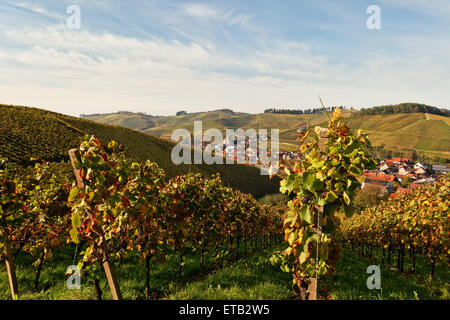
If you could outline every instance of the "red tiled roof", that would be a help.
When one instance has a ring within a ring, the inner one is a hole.
[[[368,180],[374,180],[378,181],[393,182],[395,179],[395,177],[391,175],[381,174],[377,175],[371,175],[369,179],[368,177]]]
[[[389,167],[393,167],[395,166],[394,161],[395,160],[384,160],[385,164]]]
[[[407,158],[393,158],[393,161],[399,162],[403,161],[404,162],[409,162],[409,159]]]

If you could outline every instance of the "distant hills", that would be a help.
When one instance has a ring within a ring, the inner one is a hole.
[[[450,159],[450,119],[448,110],[415,103],[406,103],[404,104],[366,108],[361,111],[351,110],[344,110],[344,115],[352,129],[362,129],[370,134],[370,138],[378,157],[400,156],[414,157],[437,162],[444,162]],[[303,127],[319,125],[326,126],[327,116],[322,113],[301,114],[283,113],[269,113],[253,114],[234,112],[228,109],[207,112],[189,113],[176,116],[150,116],[138,113],[124,112],[99,115],[83,115],[83,118],[103,123],[114,124],[137,130],[166,139],[170,139],[171,133],[178,128],[186,128],[192,132],[194,121],[203,120],[203,131],[213,127],[224,130],[228,128],[256,129],[263,128],[278,128],[280,132],[280,147],[285,150],[293,150],[298,148],[297,129]]]
[[[0,105],[0,155],[23,165],[28,165],[30,157],[36,157],[54,162],[64,162],[68,160],[68,150],[79,146],[82,138],[85,134],[98,136],[104,142],[115,140],[127,147],[127,153],[131,158],[141,161],[150,160],[155,162],[166,171],[168,176],[174,176],[190,172],[209,176],[214,173],[220,173],[225,184],[258,197],[267,194],[274,194],[279,192],[279,178],[270,179],[266,176],[262,176],[259,169],[245,165],[173,165],[170,156],[174,144],[169,141],[144,133],[152,124],[145,114],[137,114],[121,113],[109,116],[108,121],[114,119],[122,126],[105,124],[60,114],[40,109],[20,106]],[[141,129],[143,132],[127,129],[124,124]],[[164,123],[160,120],[156,119],[158,124]],[[62,165],[68,166],[68,162]]]

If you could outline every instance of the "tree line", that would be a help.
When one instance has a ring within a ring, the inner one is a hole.
[[[320,114],[324,113],[324,111],[331,113],[337,108],[339,108],[336,106],[331,106],[333,107],[322,108],[304,109],[306,110],[298,109],[282,109],[272,108],[266,109],[265,108],[264,113],[285,114]],[[347,108],[344,106],[340,106],[339,109],[344,110]]]
[[[427,113],[445,116],[450,116],[450,111],[446,109],[429,106],[424,104],[412,103],[401,103],[403,104],[393,105],[379,106],[368,108],[362,108],[359,114],[366,115],[391,114],[414,113]]]

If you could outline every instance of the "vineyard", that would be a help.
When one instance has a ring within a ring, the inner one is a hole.
[[[382,256],[384,261],[391,265],[396,252],[397,268],[398,272],[405,272],[405,254],[409,254],[411,261],[411,273],[415,273],[417,256],[422,254],[429,262],[431,279],[434,275],[435,267],[437,262],[450,263],[450,236],[449,211],[449,199],[450,179],[445,179],[433,185],[421,188],[413,193],[406,193],[397,198],[382,202],[379,206],[369,208],[345,220],[341,226],[341,231],[344,242],[354,250],[362,254],[372,255],[376,251],[382,251]]]
[[[86,136],[77,149],[68,152],[72,167],[69,173],[60,163],[51,163],[31,157],[24,166],[0,157],[0,247],[6,272],[0,271],[0,278],[6,273],[10,297],[17,299],[25,297],[66,298],[86,297],[85,290],[93,290],[88,298],[191,299],[226,299],[240,297],[255,299],[341,299],[384,298],[365,288],[365,268],[372,263],[382,263],[384,290],[388,298],[410,299],[412,292],[426,298],[449,298],[449,192],[450,182],[448,178],[360,211],[353,204],[354,195],[364,180],[363,172],[376,164],[368,153],[369,139],[360,129],[354,133],[347,126],[338,108],[329,119],[327,128],[318,127],[300,133],[302,159],[291,166],[287,163],[281,177],[281,194],[258,201],[251,195],[226,186],[219,175],[204,176],[198,173],[170,176],[157,163],[150,161],[140,162],[128,156],[125,147],[114,141],[104,145],[99,138]],[[80,277],[83,281],[82,291],[65,289],[66,282],[80,289]],[[394,276],[391,269],[394,260],[397,264]],[[55,294],[54,287],[65,293]],[[429,293],[423,286],[433,288]],[[429,279],[422,279],[425,272]]]
[[[72,185],[48,164],[38,164],[25,170],[2,159],[0,177],[2,183],[0,215],[1,244],[7,253],[5,258],[13,265],[14,260],[12,250],[16,256],[20,250],[39,258],[34,262],[38,267],[34,288],[38,288],[41,269],[51,256],[53,248],[60,246],[62,242],[73,242],[80,245],[82,256],[78,264],[82,276],[91,278],[99,299],[102,295],[99,283],[102,265],[107,275],[114,277],[114,266],[130,253],[138,253],[146,269],[146,296],[150,296],[150,259],[164,263],[168,254],[176,253],[178,257],[178,267],[180,276],[184,265],[184,256],[193,251],[198,252],[201,267],[205,252],[214,250],[217,256],[224,255],[230,260],[239,258],[239,245],[244,246],[244,256],[257,249],[279,241],[281,213],[256,201],[253,197],[223,186],[218,176],[208,179],[196,174],[167,179],[164,173],[156,164],[149,161],[143,163],[131,162],[125,156],[123,148],[113,141],[105,147],[97,138],[92,137],[81,144],[79,158],[75,161],[80,180]],[[116,280],[115,284],[116,298],[122,297]],[[19,287],[12,290],[18,294]]]

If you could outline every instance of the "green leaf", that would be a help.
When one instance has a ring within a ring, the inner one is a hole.
[[[329,176],[333,175],[333,174],[336,170],[335,166],[334,168],[333,166],[327,173],[328,178]]]
[[[344,210],[347,217],[351,217],[353,215],[354,211],[354,207],[352,206],[344,206]]]
[[[315,160],[312,162],[312,166],[315,168],[320,168],[324,165],[325,161],[321,161],[319,162]]]
[[[301,252],[299,259],[300,264],[303,264],[306,260],[308,256],[308,254],[304,252]]]
[[[73,228],[74,229],[71,229],[69,233],[73,242],[75,243],[79,243],[78,237],[78,233],[77,229]]]
[[[294,189],[295,175],[292,174],[288,176],[286,180],[281,181],[280,186],[281,184],[280,191],[280,192],[285,193],[287,190],[290,194]]]
[[[292,200],[290,200],[287,204],[290,209],[293,210],[294,210],[294,205]]]
[[[294,230],[289,236],[288,241],[291,246],[296,240],[297,238],[297,234]]]
[[[330,233],[334,233],[336,229],[336,225],[334,223],[332,219],[327,219],[326,222],[326,224],[322,226],[322,232],[332,234]]]
[[[352,182],[351,179],[347,179],[347,189],[351,186]]]
[[[99,205],[98,204],[97,210],[101,212],[107,210],[108,208],[107,204],[103,203]]]
[[[72,224],[72,226],[75,228],[77,228],[81,226],[81,219],[78,213],[74,213],[74,215],[73,213],[71,218]]]
[[[319,235],[316,233],[312,235],[307,239],[306,243],[312,242],[316,242],[316,244],[319,240]],[[304,246],[307,247],[307,245]]]
[[[309,224],[311,223],[311,217],[309,209],[309,206],[304,205],[300,210],[300,215],[301,219]]]
[[[303,183],[305,188],[310,191],[313,192],[315,191],[314,186],[316,179],[315,173],[309,172],[305,172],[303,175]]]
[[[347,206],[350,204],[350,199],[346,192],[344,190],[343,195],[344,201]]]
[[[295,223],[295,222],[297,215],[294,211],[290,210],[291,211],[288,211],[286,215],[286,219],[284,221],[285,224],[289,223],[291,224]]]
[[[336,146],[333,146],[329,148],[329,154],[334,154],[338,152],[339,150],[340,149]]]
[[[76,186],[72,188],[70,192],[68,200],[69,202],[73,202],[74,201],[76,197],[78,197],[79,188]]]
[[[327,194],[325,199],[327,203],[332,202],[333,202],[337,199],[337,195],[332,191],[329,191]]]
[[[320,171],[316,173],[316,178],[320,180],[320,181],[324,181],[326,178],[325,174],[321,171]]]

